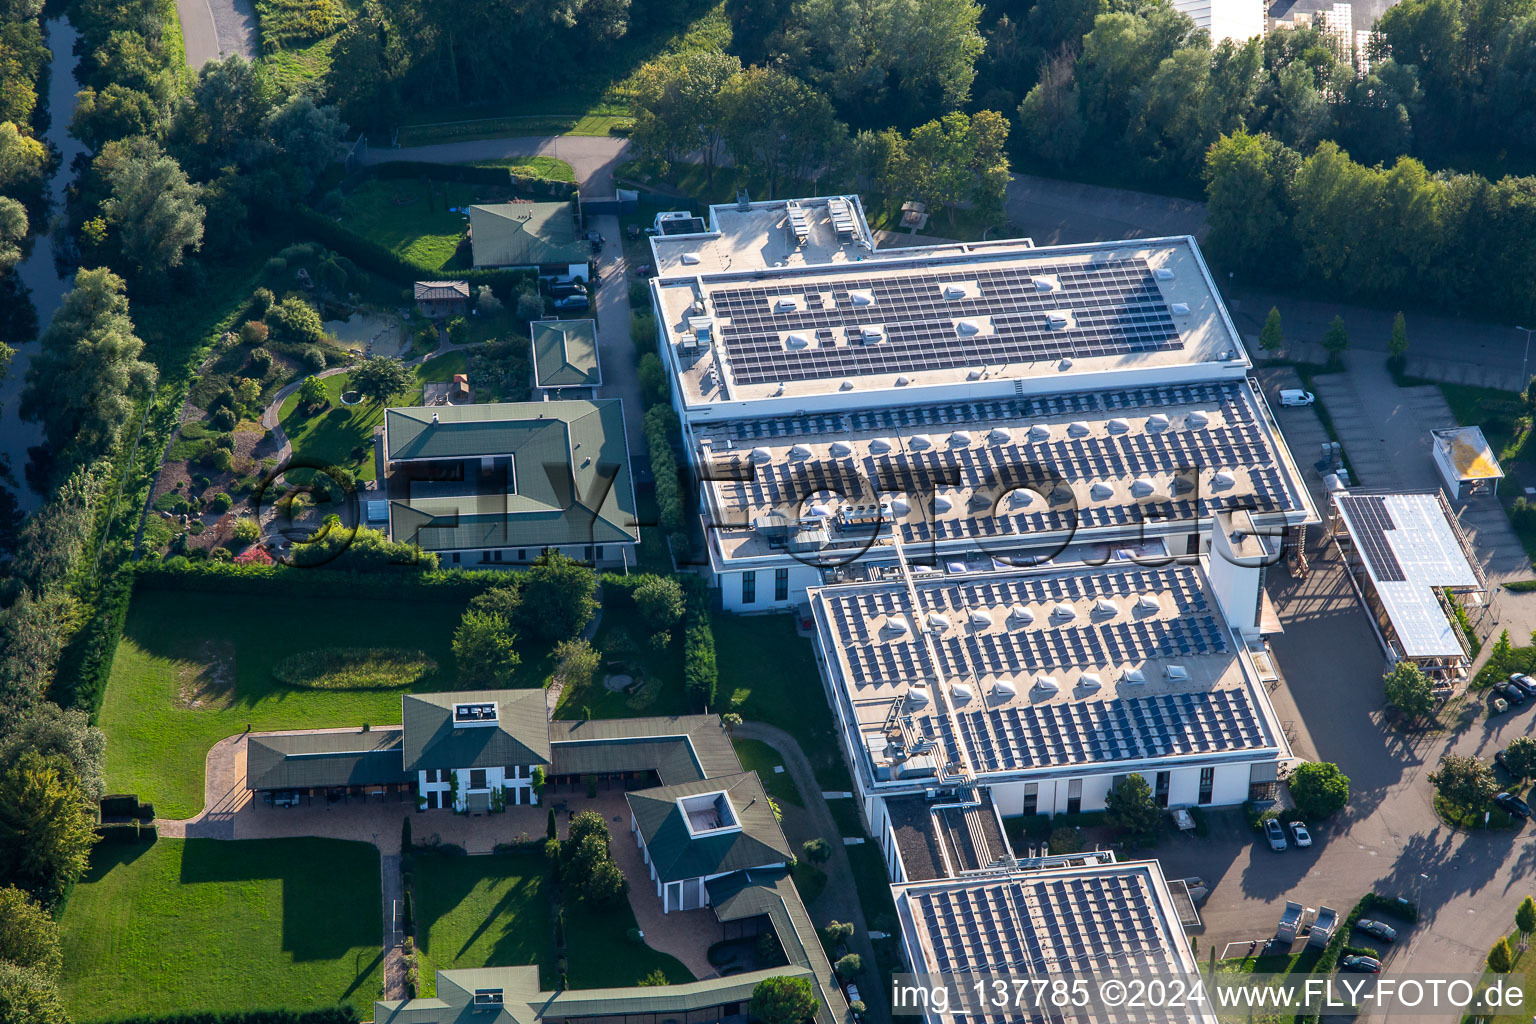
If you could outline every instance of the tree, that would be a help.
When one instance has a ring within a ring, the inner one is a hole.
[[[328,395],[323,381],[317,376],[307,376],[301,384],[298,391],[299,404],[304,408],[312,412],[320,409],[327,405],[329,401]]]
[[[554,550],[547,550],[528,570],[522,586],[521,616],[528,629],[540,638],[553,641],[572,637],[584,629],[596,611],[596,575],[591,569]]]
[[[982,111],[973,116],[957,112],[913,129],[908,139],[894,138],[882,188],[890,198],[917,198],[932,206],[946,208],[952,225],[956,207],[967,202],[986,218],[1000,217],[1008,178],[1008,163],[1006,155],[1007,123],[996,111]]]
[[[1515,917],[1517,928],[1521,935],[1521,946],[1525,945],[1531,932],[1536,931],[1536,900],[1531,895],[1527,895],[1518,906]]]
[[[47,152],[42,143],[19,130],[16,124],[9,121],[0,121],[0,190],[13,194],[20,193],[39,186],[47,163]]]
[[[57,926],[52,916],[28,894],[13,886],[0,889],[0,962],[8,962],[52,977],[62,965]]]
[[[819,865],[824,864],[829,860],[832,852],[830,845],[824,838],[817,837],[804,842],[802,849],[805,859],[811,863]]]
[[[743,719],[739,713],[731,712],[726,712],[720,716],[722,724],[726,731],[728,736],[733,736],[734,730],[742,724]]]
[[[349,376],[349,385],[365,399],[384,405],[406,390],[413,381],[413,376],[399,358],[388,356],[367,356],[354,367]]]
[[[0,725],[0,770],[16,764],[28,750],[44,755],[61,754],[70,764],[84,796],[91,801],[99,801],[104,792],[104,765],[106,740],[104,732],[90,723],[89,715],[81,709],[65,709],[50,701],[41,701],[18,715],[8,724]]]
[[[1513,654],[1513,648],[1508,629],[1503,629],[1494,643],[1490,652],[1489,663],[1501,668],[1506,665]]]
[[[22,417],[41,423],[49,443],[64,467],[88,462],[114,445],[124,425],[132,419],[135,402],[147,395],[158,377],[154,366],[138,358],[144,345],[134,332],[123,279],[105,269],[79,270],[74,283],[40,340],[40,351],[34,356],[28,371],[20,409]]]
[[[346,129],[335,106],[319,106],[307,95],[297,92],[267,114],[263,128],[283,157],[280,165],[297,172],[296,191],[299,195],[308,192],[324,169],[339,156]]]
[[[53,979],[41,972],[0,960],[0,1020],[10,1024],[71,1024]]]
[[[28,232],[28,220],[25,207],[17,200],[4,196],[0,196],[0,274],[6,273],[22,259],[21,244]]]
[[[841,922],[833,920],[821,931],[828,947],[834,951],[840,946],[848,941],[854,933],[854,925],[850,922]]]
[[[1329,364],[1336,366],[1342,362],[1343,354],[1348,349],[1349,343],[1348,333],[1341,316],[1336,315],[1332,320],[1322,340],[1322,346],[1328,354]]]
[[[1439,795],[1454,806],[1477,810],[1484,809],[1498,790],[1492,771],[1488,765],[1474,757],[1458,755],[1445,755],[1441,759],[1437,770],[1428,776],[1430,783],[1435,785]]]
[[[1389,356],[1393,359],[1400,361],[1404,358],[1409,344],[1404,314],[1399,310],[1394,318],[1388,345]]]
[[[801,1024],[814,1016],[819,1006],[808,979],[796,977],[774,976],[762,980],[754,986],[750,1003],[750,1016],[764,1024]]]
[[[556,645],[553,654],[556,665],[554,675],[563,680],[568,687],[579,690],[591,683],[600,664],[601,655],[587,640],[579,638],[560,642]]]
[[[752,67],[732,77],[721,89],[722,139],[738,167],[765,182],[770,199],[782,182],[805,181],[814,187],[834,154],[841,151],[847,134],[826,96],[777,68]]]
[[[572,817],[567,828],[567,841],[572,850],[589,835],[600,836],[605,847],[611,837],[608,826],[602,815],[594,811],[583,811]]]
[[[1281,316],[1277,307],[1272,307],[1267,316],[1259,338],[1260,347],[1266,352],[1275,353],[1282,347],[1284,342],[1281,324]]]
[[[1064,43],[1061,48],[1041,65],[1039,79],[1018,106],[1017,114],[1026,149],[1035,157],[1059,169],[1076,162],[1087,131],[1080,109],[1080,96],[1075,77],[1076,54]]]
[[[638,987],[661,987],[671,984],[664,970],[660,968],[656,968],[637,982]]]
[[[1134,836],[1146,836],[1155,833],[1160,812],[1150,787],[1140,773],[1133,773],[1127,776],[1106,795],[1106,820],[1113,826]]]
[[[838,959],[833,968],[839,977],[845,980],[853,980],[862,970],[863,966],[862,957],[855,953],[849,953]]]
[[[1324,819],[1342,809],[1348,803],[1350,779],[1335,764],[1322,762],[1307,762],[1297,766],[1291,775],[1289,782],[1290,791],[1297,810],[1307,819]]]
[[[454,636],[452,645],[460,679],[466,683],[485,685],[493,684],[504,685],[521,659],[515,649],[515,639],[505,618],[499,615],[468,609],[464,614]]]
[[[636,114],[632,137],[638,149],[667,173],[668,166],[694,152],[700,153],[705,171],[707,187],[712,187],[713,174],[720,155],[724,120],[720,112],[720,93],[725,83],[741,71],[741,59],[717,50],[699,50],[675,54],[643,65],[633,76],[634,90],[631,102]]]
[[[475,610],[494,613],[504,616],[509,623],[517,622],[522,606],[520,584],[517,577],[510,575],[504,583],[499,583],[478,594],[470,600],[469,607]]]
[[[684,611],[684,601],[682,589],[675,579],[662,576],[650,576],[634,589],[633,598],[642,619],[652,631],[668,630],[680,620]]]
[[[266,321],[279,340],[302,344],[317,344],[325,338],[323,324],[317,312],[309,303],[299,296],[288,296],[273,306],[266,315]]]
[[[249,166],[264,154],[265,134],[262,125],[272,107],[275,91],[268,79],[254,63],[236,53],[217,61],[210,61],[200,69],[192,93],[192,102],[183,107],[180,130],[186,140],[213,156],[215,165],[232,156],[241,166]]]
[[[191,182],[175,158],[163,152],[155,141],[141,136],[106,143],[91,166],[109,193],[101,204],[101,213],[125,260],[136,271],[153,277],[181,264],[186,250],[199,248],[203,239],[205,208],[200,204],[201,188]]]
[[[406,816],[402,818],[401,847],[402,853],[409,854],[413,845],[413,834],[410,816]]]
[[[1288,243],[1293,204],[1288,191],[1300,156],[1269,136],[1238,131],[1217,140],[1206,154],[1204,173],[1207,197],[1208,247],[1215,262],[1238,271],[1255,271],[1273,266]]]
[[[1511,740],[1505,751],[1505,766],[1515,778],[1526,779],[1536,776],[1536,738],[1528,736],[1518,736]]]
[[[1495,973],[1507,973],[1513,968],[1513,956],[1507,938],[1500,938],[1493,946],[1487,956],[1487,964],[1489,969]]]
[[[136,136],[154,137],[158,132],[162,112],[158,100],[148,93],[116,81],[98,89],[87,86],[78,93],[68,132],[94,150],[99,151],[108,141]]]
[[[1051,854],[1056,855],[1073,853],[1081,850],[1083,843],[1081,832],[1076,828],[1064,825],[1053,829],[1048,838],[1048,848]]]
[[[1395,708],[1411,722],[1430,714],[1435,703],[1431,682],[1417,666],[1407,661],[1400,661],[1384,679],[1384,690],[1386,702]]]
[[[10,880],[45,899],[53,899],[84,872],[95,837],[92,816],[68,759],[58,753],[46,756],[29,750],[6,772],[0,775],[0,878]]]
[[[553,840],[558,838],[557,823],[556,815],[554,809],[550,808],[548,812],[546,830],[547,838]]]
[[[618,865],[610,857],[594,863],[588,871],[573,883],[578,895],[585,902],[595,907],[613,906],[623,899],[628,889],[628,882]]]

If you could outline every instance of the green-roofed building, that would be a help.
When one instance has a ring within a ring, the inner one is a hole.
[[[573,202],[513,202],[470,206],[469,211],[473,259],[475,268],[537,268],[541,273],[569,279],[578,277],[588,280],[591,245],[582,237],[576,221],[576,208]]]
[[[497,790],[509,805],[537,803],[532,787],[534,768],[547,766],[551,760],[546,699],[543,689],[410,694],[403,697],[404,739],[402,753],[404,770],[417,774],[418,795],[425,798],[427,810],[450,806],[459,811],[488,812]]]
[[[786,867],[793,856],[756,772],[741,773],[627,793],[634,831],[665,912],[697,909],[709,903],[708,881],[752,869]]]
[[[535,384],[538,389],[591,388],[602,384],[596,340],[595,320],[578,320],[544,320],[531,322],[530,329]]]
[[[549,548],[594,565],[628,565],[640,539],[621,401],[616,399],[387,408],[383,428],[390,537],[439,553],[446,565],[528,564]]]

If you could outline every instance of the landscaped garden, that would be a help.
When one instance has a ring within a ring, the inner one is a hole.
[[[244,731],[399,724],[402,692],[452,689],[457,685],[451,641],[463,607],[456,603],[256,597],[212,593],[143,591],[134,598],[113,666],[99,723],[108,735],[107,780],[110,792],[133,792],[155,803],[161,817],[190,817],[203,807],[204,758],[215,741]],[[294,654],[337,648],[385,648],[418,652],[436,666],[428,671],[419,661],[409,661],[414,682],[355,689],[299,687],[278,682],[273,672]],[[548,669],[544,658],[527,653],[512,684],[539,685]]]
[[[65,966],[60,986],[72,1019],[82,1021],[201,1011],[223,1012],[280,1006],[297,1008],[351,1003],[366,1018],[382,989],[380,858],[371,845],[323,839],[236,840],[161,840],[152,845],[99,845],[88,873],[74,888],[60,924]]]
[[[377,478],[372,439],[372,429],[382,423],[384,407],[374,402],[343,403],[340,396],[350,388],[350,374],[342,373],[320,379],[328,402],[320,411],[311,412],[303,405],[298,391],[288,396],[280,407],[279,420],[292,445],[294,461],[309,461],[346,468],[357,480],[365,481]]]

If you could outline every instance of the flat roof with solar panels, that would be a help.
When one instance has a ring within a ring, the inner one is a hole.
[[[1122,562],[1100,567],[998,570],[966,574],[920,573],[870,582],[812,588],[810,605],[831,682],[832,704],[852,748],[867,755],[858,767],[869,788],[900,791],[962,780],[1045,773],[1080,774],[1085,765],[1129,773],[1140,763],[1212,759],[1268,760],[1288,755],[1282,732],[1244,649],[1233,637],[1199,564],[1144,566]]]
[[[1316,521],[1303,481],[1266,407],[1245,379],[806,415],[702,423],[694,430],[711,526],[711,554],[722,562],[767,557],[795,548],[805,559],[835,565],[888,544],[892,532],[908,545],[1044,545],[1085,532],[1148,535],[1189,529],[1218,512],[1246,508],[1265,524]]]
[[[1192,975],[1199,971],[1159,866],[1154,860],[1111,864],[1085,854],[1081,863],[947,880],[894,885],[893,892],[901,933],[914,973],[947,976],[962,987],[972,983],[965,975],[1114,977]],[[1017,1024],[1022,1021],[1089,1021],[1100,1024],[1128,1021],[1186,1021],[1215,1024],[1207,1004],[1189,1004],[1183,1009],[1095,1009],[1033,1017],[1010,1007],[1008,1012],[927,1013],[926,1024]]]
[[[977,397],[1095,386],[1094,376],[1135,369],[1144,383],[1196,376],[1241,376],[1249,362],[1192,239],[1170,239],[1036,248],[1023,241],[891,251],[856,261],[813,262],[741,270],[734,258],[681,264],[654,281],[660,326],[689,414],[733,414],[737,403],[778,399],[818,408],[850,408],[933,400],[936,387]]]
[[[1466,653],[1458,637],[1459,627],[1450,620],[1435,591],[1445,588],[1474,593],[1485,589],[1485,582],[1447,505],[1437,491],[1420,493],[1336,493],[1332,499],[1340,522],[1357,553],[1351,564],[1362,564],[1374,601],[1373,610],[1384,616],[1401,655],[1415,659],[1463,659]]]

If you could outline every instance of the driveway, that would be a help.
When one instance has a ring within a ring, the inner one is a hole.
[[[1026,175],[1013,175],[1008,186],[1005,203],[1006,218],[1039,245],[1192,234],[1202,239],[1205,232],[1206,205],[1202,202]]]
[[[631,314],[628,290],[628,265],[623,248],[620,220],[615,214],[588,216],[587,227],[598,231],[608,240],[602,255],[603,279],[595,294],[598,353],[603,383],[596,391],[599,398],[616,398],[622,400],[633,478],[638,481],[651,479],[643,428],[644,407],[637,371],[635,348],[630,334]]]
[[[211,60],[217,60],[231,54],[239,54],[250,60],[257,56],[258,25],[252,0],[177,0],[177,11],[183,34],[187,65],[195,71]]]
[[[606,137],[553,136],[549,137],[525,137],[467,141],[406,148],[382,146],[369,147],[362,155],[363,163],[370,164],[403,161],[454,164],[482,160],[541,155],[560,158],[571,165],[582,196],[611,198],[614,193],[613,177],[617,166],[628,159],[628,139]],[[617,244],[617,232],[609,237]]]
[[[1347,357],[1348,372],[1319,375],[1313,379],[1318,400],[1327,411],[1361,486],[1402,490],[1433,490],[1441,482],[1431,453],[1430,430],[1454,426],[1455,419],[1438,386],[1398,388],[1379,357],[1362,353]]]

